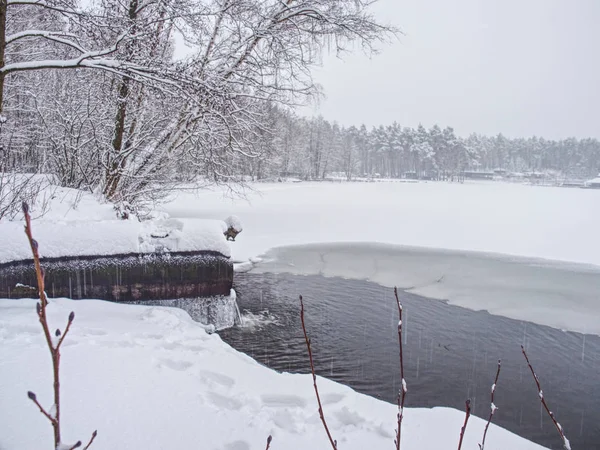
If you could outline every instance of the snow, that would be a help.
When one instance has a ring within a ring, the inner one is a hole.
[[[254,185],[257,191],[247,192],[247,199],[229,199],[220,191],[182,194],[163,209],[173,217],[225,217],[235,212],[245,223],[244,235],[231,244],[233,259],[241,263],[236,269],[332,276],[370,280],[386,286],[396,286],[427,297],[446,300],[455,305],[572,331],[600,334],[600,306],[597,301],[600,284],[600,244],[596,232],[600,224],[599,191],[496,183],[382,183],[283,183]]]
[[[239,263],[235,263],[234,266],[234,271],[237,273],[242,273],[249,272],[254,266],[252,262],[251,261],[247,261],[245,262]]]
[[[65,442],[88,441],[93,430],[99,430],[93,448],[97,450],[124,449],[203,448],[225,450],[263,448],[268,435],[274,436],[271,448],[279,450],[327,448],[327,438],[320,421],[310,375],[278,373],[262,366],[247,356],[232,349],[215,334],[209,334],[182,310],[159,307],[115,304],[101,301],[56,299],[49,302],[48,313],[51,326],[63,324],[70,311],[75,311],[76,318],[61,351],[62,435]],[[43,405],[52,399],[51,361],[35,311],[35,300],[0,300],[0,433],[0,449],[36,450],[52,441],[52,427],[26,395],[31,389]],[[342,449],[355,450],[392,447],[398,407],[355,392],[350,388],[319,377],[318,384],[330,430]],[[403,450],[435,450],[455,447],[464,416],[464,412],[446,408],[404,410],[402,445]],[[542,448],[492,424],[489,430],[487,449],[537,450]],[[464,448],[478,448],[486,421],[472,416],[465,438]]]
[[[226,229],[225,222],[221,220],[201,219],[159,219],[140,222],[135,219],[129,220],[117,220],[112,206],[99,203],[93,195],[68,189],[60,189],[54,196],[49,213],[33,221],[32,226],[34,236],[40,245],[40,256],[45,257],[78,256],[90,256],[150,253],[158,251],[199,251],[206,250],[219,252],[225,256],[230,256],[230,248],[223,234]],[[0,264],[18,260],[31,259],[31,251],[23,230],[23,221],[2,221],[0,225]]]

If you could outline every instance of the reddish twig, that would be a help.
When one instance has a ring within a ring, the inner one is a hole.
[[[48,302],[45,292],[44,273],[41,267],[37,242],[33,237],[31,229],[31,221],[28,204],[23,203],[23,210],[25,218],[25,231],[31,248],[34,261],[34,266],[37,278],[40,303],[37,304],[36,310],[49,349],[51,354],[53,369],[54,403],[55,413],[53,417],[50,421],[53,427],[54,434],[55,448],[61,443],[60,425],[60,385],[59,376],[60,354],[53,344],[48,324],[46,313],[46,309]],[[29,398],[33,400],[31,395],[28,394]]]
[[[307,348],[310,362],[311,371],[313,379],[313,384],[318,404],[318,409],[319,415],[323,425],[328,437],[333,450],[337,450],[337,441],[333,439],[325,419],[323,410],[317,385],[317,380],[314,365],[311,347],[311,341],[308,337],[306,328],[305,324],[303,299],[301,295],[299,298],[301,308],[300,315],[302,327]]]
[[[270,434],[267,439],[266,449],[264,450],[269,450],[270,448],[270,444],[272,440],[272,436]]]
[[[399,317],[398,328],[399,350],[400,371],[401,377],[401,388],[399,391],[397,402],[398,404],[397,425],[395,444],[396,444],[396,450],[400,450],[401,440],[401,428],[406,394],[407,392],[406,382],[404,377],[403,358],[402,330],[403,328],[402,316],[403,308],[401,303],[399,300],[397,288],[394,288],[394,293],[398,309]]]
[[[64,332],[61,337],[61,333],[59,329],[57,329],[55,335],[60,338],[56,346],[57,351],[61,346],[69,330],[74,319],[74,312],[71,312],[68,318],[68,322]]]
[[[29,390],[27,394],[29,399],[33,401],[35,405],[39,408],[41,413],[52,423],[55,422],[56,419],[49,414],[41,405],[38,401],[35,393],[34,393],[30,391]]]
[[[97,430],[95,430],[92,434],[91,438],[87,445],[82,449],[84,450],[88,450],[89,446],[90,447],[97,435]]]
[[[533,377],[537,387],[540,400],[547,413],[553,422],[563,442],[563,448],[566,450],[571,450],[570,442],[565,435],[562,427],[555,418],[553,413],[549,408],[545,400],[543,392],[538,377],[535,372],[530,362],[523,345],[521,345],[522,352],[525,358]]]
[[[464,423],[461,429],[460,436],[460,438],[458,446],[458,450],[461,450],[462,445],[464,436],[466,430],[467,424],[471,414],[471,403],[470,399],[467,399],[465,403],[466,407],[466,413]]]
[[[47,309],[48,301],[45,291],[44,272],[41,266],[37,241],[33,238],[31,226],[31,218],[29,212],[29,207],[24,201],[22,207],[25,220],[25,233],[28,239],[32,253],[38,286],[38,290],[40,302],[36,304],[36,310],[52,360],[54,401],[52,414],[48,413],[37,400],[36,395],[30,391],[28,393],[28,398],[33,401],[45,417],[50,421],[53,428],[54,436],[54,448],[58,448],[61,444],[60,413],[60,348],[69,330],[74,319],[74,311],[69,314],[67,326],[62,334],[58,328],[55,333],[57,341],[55,346],[50,330],[47,318]],[[90,446],[96,436],[96,432],[94,432],[90,441],[86,449]],[[81,442],[79,440],[71,449],[77,448],[81,446]]]
[[[490,414],[486,425],[484,431],[482,442],[479,446],[480,450],[484,450],[485,441],[488,429],[497,408],[494,402],[494,396],[501,368],[501,360],[498,360],[497,370],[494,382],[491,388],[491,395]]]

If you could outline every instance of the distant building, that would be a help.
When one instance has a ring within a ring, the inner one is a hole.
[[[471,171],[464,171],[463,175],[465,179],[478,180],[493,180],[495,173],[493,172]]]
[[[600,189],[600,173],[596,178],[586,181],[583,186],[584,188],[599,189]]]

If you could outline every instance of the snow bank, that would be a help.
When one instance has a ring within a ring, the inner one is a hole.
[[[273,435],[272,449],[287,450],[327,448],[327,439],[320,422],[310,375],[277,374],[223,343],[217,334],[209,334],[182,310],[157,307],[112,304],[105,301],[52,299],[48,310],[51,326],[63,326],[70,311],[75,311],[75,321],[62,349],[61,368],[63,438],[65,442],[86,441],[94,429],[99,431],[93,446],[95,450],[126,449],[202,448],[225,450],[244,450],[264,448],[267,435]],[[0,449],[37,450],[52,443],[51,426],[27,397],[27,390],[35,392],[42,405],[51,406],[51,368],[49,356],[35,312],[35,302],[28,300],[0,300]],[[393,447],[397,407],[358,393],[344,386],[319,377],[318,381],[327,419],[334,436],[344,450],[385,449]],[[407,450],[455,449],[464,412],[447,408],[405,409],[402,449]],[[538,450],[542,448],[492,424],[486,440],[486,450]],[[486,422],[473,416],[469,422],[463,448],[477,448]]]

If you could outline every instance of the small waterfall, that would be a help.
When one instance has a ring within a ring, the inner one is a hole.
[[[153,300],[137,302],[137,304],[176,307],[185,310],[194,320],[206,325],[213,325],[217,331],[232,327],[236,325],[243,325],[243,320],[237,302],[235,291],[232,288],[230,296],[218,296],[199,298],[187,298],[175,299]]]
[[[243,327],[244,323],[243,322],[243,318],[240,312],[239,307],[235,298],[233,302],[234,304],[235,310],[237,314],[238,323],[236,324]]]

